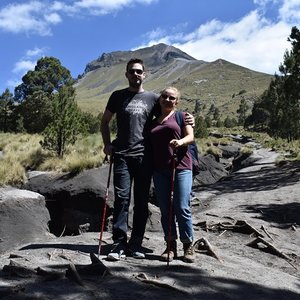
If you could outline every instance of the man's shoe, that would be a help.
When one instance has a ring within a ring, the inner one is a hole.
[[[183,243],[183,248],[184,252],[183,261],[189,263],[193,263],[195,259],[194,254],[194,248],[192,242],[188,242],[190,243]]]
[[[126,244],[125,244],[121,242],[119,243],[117,243],[113,244],[113,247],[111,251],[107,256],[107,260],[112,261],[117,261],[123,258],[126,258]]]
[[[176,241],[171,241],[169,246],[168,244],[165,250],[162,254],[161,257],[161,261],[167,261],[171,262],[173,259],[177,257],[177,245]]]
[[[129,249],[129,252],[132,257],[138,259],[143,259],[145,258],[145,254],[142,250],[134,249]]]
[[[128,254],[134,258],[139,259],[143,259],[145,258],[145,254],[140,243],[136,242],[129,242],[128,249]]]

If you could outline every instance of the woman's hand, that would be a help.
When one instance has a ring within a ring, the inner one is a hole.
[[[176,148],[182,146],[184,144],[182,140],[172,139],[174,140],[171,140],[169,144],[174,148]]]

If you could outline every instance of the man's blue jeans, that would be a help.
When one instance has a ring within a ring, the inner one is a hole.
[[[193,241],[193,233],[192,216],[190,204],[190,196],[192,185],[192,170],[176,170],[174,185],[174,193],[172,210],[171,229],[171,234],[170,236],[171,240],[177,240],[176,219],[178,223],[179,233],[181,242],[186,243]],[[161,221],[166,241],[168,241],[169,235],[169,214],[170,210],[171,188],[171,183],[172,171],[154,171],[153,178],[155,188],[155,192],[159,202],[161,213]]]
[[[114,190],[115,196],[113,216],[113,238],[114,242],[127,242],[128,221],[132,184],[133,186],[133,195],[134,199],[133,214],[133,221],[131,237],[131,241],[142,244],[142,242],[148,217],[148,206],[149,192],[152,174],[152,170],[149,159],[144,156],[134,157],[126,157],[118,155],[114,155]]]

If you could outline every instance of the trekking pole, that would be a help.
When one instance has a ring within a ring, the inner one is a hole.
[[[176,168],[176,159],[177,155],[176,154],[176,150],[174,149],[172,160],[172,166],[171,185],[170,195],[169,206],[169,228],[168,232],[167,251],[167,268],[169,265],[169,261],[171,246],[171,235],[173,208],[174,189],[174,185]]]
[[[104,199],[104,203],[102,217],[100,234],[99,243],[98,253],[98,257],[100,256],[102,240],[103,233],[105,221],[106,212],[106,208],[108,199],[109,189],[111,174],[113,159],[112,155],[110,156],[109,165],[109,170],[107,184],[106,191]],[[103,162],[107,162],[108,160],[107,154]]]

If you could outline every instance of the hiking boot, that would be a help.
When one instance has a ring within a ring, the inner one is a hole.
[[[161,258],[162,261],[171,261],[175,258],[177,257],[177,242],[174,240],[170,242],[170,245],[167,244],[167,246],[164,252],[162,253]],[[169,260],[168,259],[169,256]]]
[[[187,243],[183,243],[183,248],[184,252],[183,261],[189,263],[193,263],[195,259],[194,254],[194,250],[193,243],[191,242]]]
[[[107,256],[107,260],[112,261],[117,261],[121,259],[122,258],[126,258],[126,244],[122,242],[118,242],[120,243],[114,243],[111,251]]]

